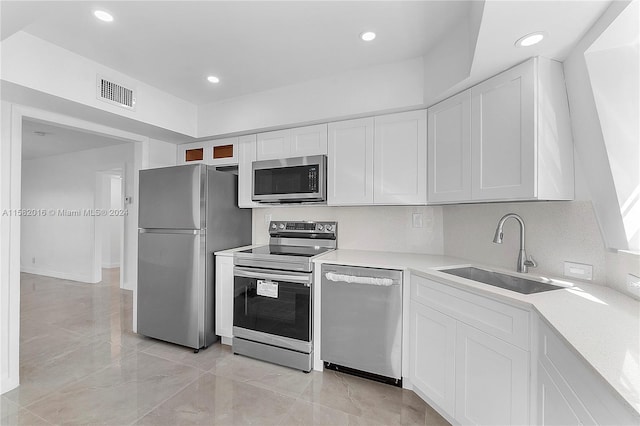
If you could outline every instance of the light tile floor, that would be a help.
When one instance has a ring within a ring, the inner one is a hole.
[[[279,425],[448,425],[446,421],[412,392],[336,372],[302,372],[232,354],[229,347],[217,344],[196,354],[190,349],[142,337],[132,332],[132,293],[118,288],[119,269],[105,270],[103,283],[92,285],[22,273],[21,292],[21,345],[20,364],[21,384],[17,389],[0,396],[0,425],[90,424],[135,425],[234,425],[238,424]]]

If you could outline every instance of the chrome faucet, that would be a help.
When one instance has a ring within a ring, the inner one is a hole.
[[[525,226],[524,222],[520,216],[514,213],[508,213],[501,218],[498,224],[493,241],[495,243],[502,244],[503,240],[503,224],[510,218],[517,220],[520,226],[520,247],[517,265],[517,272],[527,273],[529,267],[535,267],[538,265],[530,255],[527,259],[525,248]]]

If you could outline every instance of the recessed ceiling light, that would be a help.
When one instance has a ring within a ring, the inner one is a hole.
[[[376,34],[373,32],[368,31],[360,34],[360,38],[364,41],[371,41],[375,39],[376,38]]]
[[[220,79],[218,77],[211,75],[207,77],[207,80],[212,83],[219,83],[220,81]]]
[[[109,13],[103,10],[98,10],[94,11],[94,16],[100,20],[106,22],[111,22],[114,20],[113,16]]]
[[[528,47],[536,44],[540,42],[544,38],[545,34],[542,32],[534,32],[536,33],[531,33],[524,36],[517,40],[515,44],[518,47]]]

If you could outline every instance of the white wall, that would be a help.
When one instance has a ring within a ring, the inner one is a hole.
[[[12,218],[2,213],[11,208],[11,146],[10,142],[11,136],[11,106],[3,101],[0,108],[0,241],[0,387],[0,394],[18,385],[18,367],[16,363],[18,356],[18,349],[12,344],[19,340],[18,333],[19,317],[18,312],[20,303],[19,292],[12,292],[15,288],[10,285],[12,278],[15,278],[16,273],[11,271],[10,252],[13,241],[11,240]]]
[[[238,97],[199,107],[198,112],[198,133],[200,137],[247,131],[272,127],[278,127],[316,121],[329,121],[336,118],[354,115],[371,114],[379,111],[417,107],[423,105],[423,83],[424,75],[422,58],[415,59],[352,71],[329,77]]]
[[[115,70],[85,58],[27,33],[19,31],[1,42],[2,58],[0,77],[3,80],[33,89],[87,106],[146,123],[196,138],[197,106],[125,75]],[[96,97],[97,74],[136,90],[136,110],[132,111],[100,101]]]
[[[53,209],[78,210],[98,208],[101,204],[96,198],[96,172],[108,170],[125,162],[128,172],[124,174],[131,176],[133,172],[134,148],[132,142],[116,146],[24,161],[22,169],[22,208],[27,209]],[[24,217],[22,221],[21,234],[21,267],[22,271],[86,282],[95,282],[94,269],[95,243],[95,216],[65,216],[48,214],[48,216]],[[129,217],[125,224],[125,233],[135,233],[136,225]],[[133,179],[125,180],[128,195],[133,193]]]
[[[618,248],[625,247],[627,243],[611,171],[595,101],[585,57],[585,53],[611,23],[628,5],[628,1],[615,1],[602,16],[576,45],[563,64],[572,123],[572,130],[576,153],[576,160],[582,163],[585,169],[589,171],[586,175],[586,181],[605,243],[607,247]]]
[[[149,139],[148,142],[147,157],[143,161],[145,165],[144,168],[153,168],[171,166],[176,165],[177,159],[177,145],[154,139]]]
[[[114,215],[112,216],[106,216],[102,218],[104,222],[104,228],[102,232],[102,268],[112,268],[119,267],[120,263],[123,216]],[[122,180],[120,176],[112,175],[105,175],[103,178],[103,183],[108,190],[105,195],[106,200],[105,204],[108,209],[119,210],[123,209],[122,198],[122,189],[121,191]]]
[[[269,238],[265,215],[271,215],[271,220],[326,220],[338,222],[338,247],[342,249],[354,249],[381,251],[443,254],[443,216],[441,207],[412,206],[340,207],[315,207],[301,206],[298,207],[253,208],[253,243],[258,244],[266,244]],[[412,213],[422,213],[424,228],[412,228]]]

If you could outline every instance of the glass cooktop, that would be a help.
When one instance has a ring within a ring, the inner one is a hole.
[[[241,251],[238,253],[243,253],[259,255],[289,256],[312,257],[330,250],[329,248],[321,247],[290,246],[287,245],[267,245]]]

